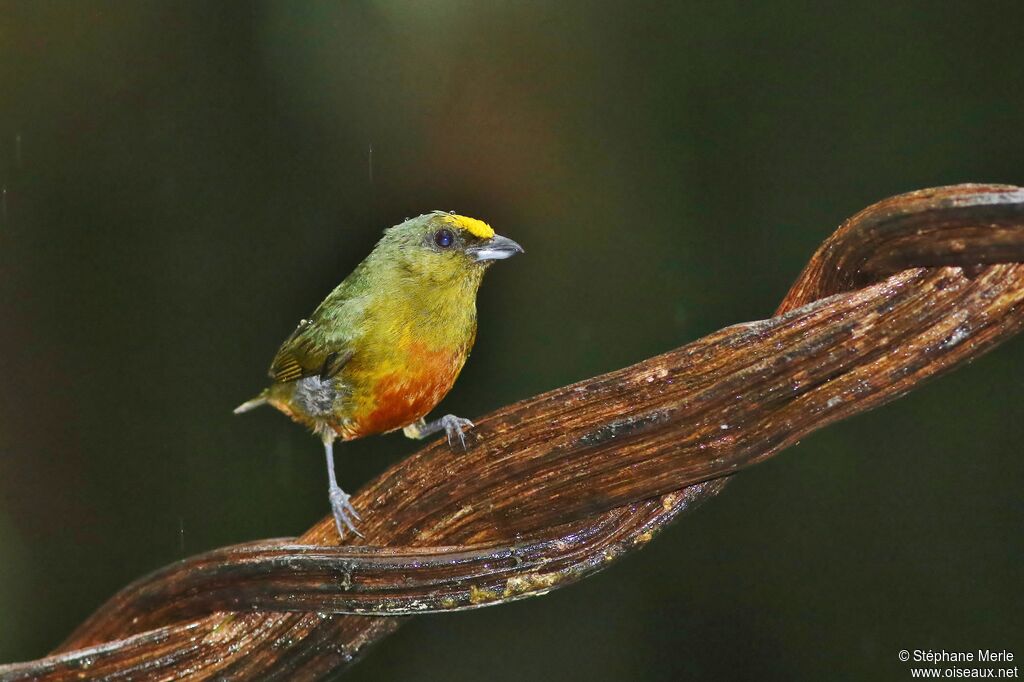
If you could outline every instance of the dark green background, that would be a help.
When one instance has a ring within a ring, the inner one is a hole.
[[[169,561],[224,544],[299,533],[327,511],[322,455],[315,439],[270,410],[234,418],[230,409],[259,389],[276,345],[371,248],[382,228],[430,209],[450,209],[483,218],[527,247],[527,255],[493,267],[481,292],[479,343],[444,409],[472,417],[534,393],[628,364],[736,322],[768,316],[820,241],[844,218],[880,198],[911,189],[965,181],[1024,183],[1024,3],[861,3],[823,8],[811,3],[409,2],[148,3],[0,3],[0,378],[0,662],[40,657],[122,584]],[[1024,344],[1019,340],[890,406],[831,428],[737,478],[728,491],[640,552],[591,580],[540,599],[470,613],[417,618],[370,654],[346,679],[453,680],[910,679],[899,649],[1008,649],[1024,657],[1022,594]],[[341,481],[352,490],[417,447],[396,434],[348,444],[341,449]]]

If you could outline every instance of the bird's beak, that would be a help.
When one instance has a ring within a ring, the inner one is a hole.
[[[524,249],[519,244],[512,240],[500,235],[494,235],[493,237],[484,241],[479,244],[471,246],[466,249],[466,253],[473,257],[476,262],[482,262],[506,259],[518,253],[524,253]]]

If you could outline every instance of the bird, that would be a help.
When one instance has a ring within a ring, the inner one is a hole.
[[[498,234],[486,222],[451,212],[432,211],[390,227],[369,254],[280,345],[269,368],[270,386],[234,410],[237,415],[268,404],[319,436],[324,447],[328,478],[328,497],[339,536],[344,538],[345,528],[362,537],[355,523],[361,518],[336,478],[333,443],[401,429],[408,438],[423,439],[444,430],[450,447],[466,447],[464,431],[475,425],[468,419],[449,414],[428,422],[426,418],[453,386],[475,342],[477,329],[476,295],[486,269],[495,262],[525,252],[517,242]]]

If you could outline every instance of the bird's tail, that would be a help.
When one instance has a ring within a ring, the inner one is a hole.
[[[241,404],[233,410],[233,414],[241,414],[250,411],[267,403],[267,392],[265,391],[258,396]]]

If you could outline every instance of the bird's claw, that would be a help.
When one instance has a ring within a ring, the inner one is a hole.
[[[329,498],[336,526],[340,537],[344,537],[344,528],[348,528],[351,532],[360,537],[364,537],[356,527],[353,519],[358,520],[362,519],[350,501],[350,496],[339,487],[336,486],[329,489]]]
[[[453,438],[457,438],[463,451],[467,450],[464,431],[475,426],[471,420],[453,415],[449,414],[441,418],[441,423],[446,433],[448,443],[450,447],[454,448]]]

